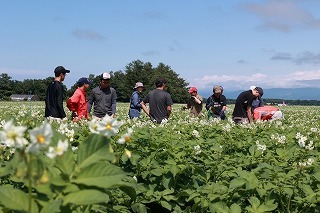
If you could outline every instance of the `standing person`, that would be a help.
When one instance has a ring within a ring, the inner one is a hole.
[[[94,116],[98,118],[102,118],[107,115],[110,116],[114,117],[116,112],[116,102],[117,96],[116,91],[114,88],[110,87],[110,81],[111,77],[109,73],[102,73],[100,77],[100,85],[96,87],[91,91],[88,102],[88,111],[90,114],[92,107],[94,104],[93,115]]]
[[[251,123],[253,122],[252,105],[253,101],[261,94],[263,94],[263,92],[262,88],[258,87],[252,87],[251,89],[243,92],[238,95],[240,96],[237,97],[233,113],[233,119],[235,123],[246,123],[250,122]]]
[[[190,109],[190,116],[202,116],[203,99],[197,92],[197,88],[195,87],[190,87],[189,91],[188,91],[191,96],[189,99],[186,107],[183,108],[185,109]]]
[[[134,91],[131,96],[130,100],[130,104],[129,115],[130,119],[137,117],[138,118],[140,117],[141,107],[141,97],[140,93],[143,91],[144,87],[143,83],[139,82],[138,82],[135,84]]]
[[[226,106],[226,98],[223,94],[222,96],[222,91],[223,91],[221,86],[215,85],[213,88],[213,95],[212,95],[207,99],[206,104],[206,108],[208,111],[208,119],[210,119],[210,117],[219,118],[222,120],[225,120],[226,118],[225,114]]]
[[[156,88],[148,93],[141,103],[142,108],[147,115],[150,116],[151,120],[155,122],[160,123],[163,121],[161,120],[167,120],[170,116],[172,109],[173,102],[170,94],[164,90],[166,86],[166,80],[163,78],[157,78],[156,83],[155,81]],[[149,104],[149,110],[146,105],[148,102]]]
[[[88,79],[83,77],[84,78],[80,78],[77,83],[78,85],[78,87],[72,96],[67,101],[67,106],[70,111],[72,111],[72,120],[74,121],[78,121],[79,119],[86,118],[87,120],[88,116],[88,109],[86,97],[86,92],[89,88],[89,83]]]
[[[66,77],[66,73],[70,73],[70,70],[66,70],[63,66],[59,66],[54,69],[55,77],[54,81],[49,84],[46,91],[45,108],[45,117],[51,117],[58,118],[62,119],[66,117],[66,115],[63,106],[64,93],[64,89],[62,83]]]

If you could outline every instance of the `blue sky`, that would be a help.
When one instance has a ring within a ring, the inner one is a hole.
[[[257,85],[264,88],[320,87],[320,0],[314,0],[193,0],[164,0],[160,1],[144,0],[59,0],[52,1],[33,0],[2,0],[0,4],[0,73],[8,73],[14,80],[33,79],[42,79],[53,75],[55,66],[62,65],[71,70],[64,83],[70,88],[80,77],[86,77],[90,74],[98,75],[106,71],[123,71],[128,63],[138,59],[144,62],[151,62],[154,67],[161,63],[168,65],[192,86],[196,86],[201,90],[211,90],[214,84],[222,85],[227,90],[248,89],[250,85]]]

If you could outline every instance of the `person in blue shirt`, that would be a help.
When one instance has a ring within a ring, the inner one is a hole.
[[[135,84],[134,91],[131,96],[130,100],[130,104],[129,115],[130,119],[134,118],[138,118],[140,117],[141,109],[142,108],[140,102],[141,104],[141,97],[140,93],[143,91],[144,87],[143,83],[139,82],[138,82]]]

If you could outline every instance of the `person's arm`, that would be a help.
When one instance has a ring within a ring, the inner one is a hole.
[[[57,99],[57,111],[58,109],[60,116],[61,114],[61,118],[65,118],[66,116],[65,111],[64,113],[63,102],[63,89],[62,85],[57,85],[56,95]]]
[[[150,115],[150,114],[145,102],[143,101],[140,103],[143,110],[149,117]]]
[[[206,105],[205,107],[208,111],[212,105],[211,104],[211,97],[209,97],[206,101]]]
[[[88,114],[90,114],[94,100],[94,93],[92,90],[91,93],[90,93],[87,105],[88,107]]]
[[[193,97],[195,101],[197,104],[201,104],[203,102],[196,96]]]
[[[75,92],[72,97],[70,97],[67,101],[67,107],[71,112],[72,110],[72,117],[77,117],[78,115],[78,110],[79,106],[78,106],[80,99],[80,95],[79,93]]]
[[[247,115],[250,123],[254,122],[253,121],[253,115],[251,109],[253,107],[249,106],[247,108]]]
[[[135,108],[141,108],[141,105],[139,101],[139,95],[135,92],[133,95],[133,96],[132,100],[133,98],[132,103]]]
[[[167,110],[168,118],[170,117],[172,110],[172,106],[170,105],[171,106],[167,106]]]
[[[115,117],[116,109],[116,103],[117,95],[115,89],[114,92],[112,96],[112,103],[111,107],[112,113],[111,117]]]
[[[227,109],[226,105],[227,101],[225,96],[224,95],[220,96],[222,97],[222,110],[220,111],[224,111],[222,112],[226,111],[226,107]]]

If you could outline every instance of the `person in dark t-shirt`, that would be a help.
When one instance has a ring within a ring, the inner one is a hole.
[[[253,101],[261,94],[263,94],[263,92],[262,88],[258,87],[252,87],[251,90],[243,91],[245,92],[240,93],[236,100],[236,101],[233,113],[233,119],[235,123],[244,123],[253,122],[253,118],[252,109],[251,111]]]
[[[172,109],[173,102],[170,94],[164,90],[164,89],[166,85],[166,80],[163,78],[158,78],[155,83],[156,87],[156,89],[154,89],[147,94],[141,103],[141,106],[144,111],[150,118],[153,121],[160,124],[163,120],[167,120],[170,116]],[[149,104],[149,110],[146,105],[148,102]]]
[[[226,98],[223,94],[222,96],[222,91],[221,86],[215,85],[213,88],[213,95],[212,95],[207,99],[206,104],[206,108],[208,111],[208,119],[212,118],[210,117],[216,118],[220,118],[221,120],[225,120],[226,118],[225,114],[226,108]]]
[[[49,84],[46,91],[45,108],[45,117],[49,117],[58,118],[62,119],[66,117],[66,114],[63,107],[64,91],[64,89],[62,83],[66,77],[66,73],[70,73],[70,70],[66,70],[63,66],[59,66],[54,69],[55,77],[54,81]]]

